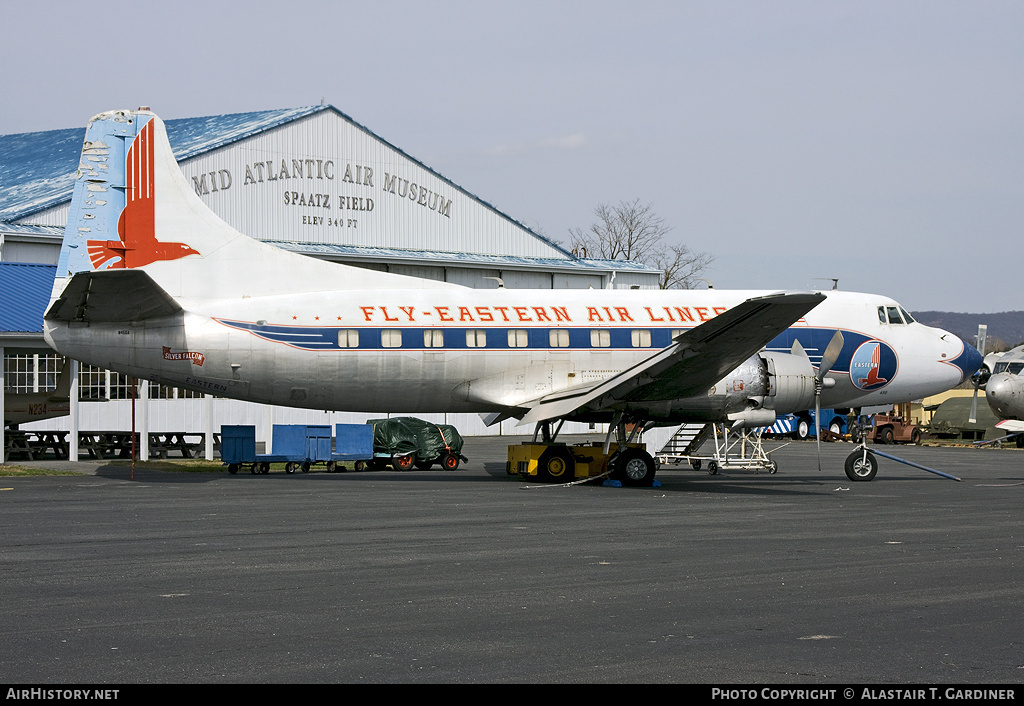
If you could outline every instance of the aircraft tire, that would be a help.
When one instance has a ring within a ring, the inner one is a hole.
[[[848,456],[845,463],[845,473],[850,480],[856,482],[867,482],[872,480],[877,473],[878,468],[878,464],[874,455],[869,452],[865,455],[863,451],[858,450]]]
[[[547,449],[541,456],[538,463],[538,478],[544,482],[553,483],[564,483],[573,481],[575,477],[575,461],[570,451],[565,447],[554,446]]]
[[[656,472],[656,468],[653,458],[645,451],[638,449],[627,449],[615,462],[615,470],[612,477],[621,482],[626,486],[635,487],[650,487],[653,483]]]

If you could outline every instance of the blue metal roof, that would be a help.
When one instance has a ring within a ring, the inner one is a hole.
[[[540,267],[551,270],[561,269],[583,274],[589,270],[597,274],[606,274],[613,270],[623,272],[630,271],[650,273],[651,269],[642,263],[624,260],[535,258],[507,255],[494,255],[465,252],[461,253],[337,244],[312,243],[289,241],[269,241],[263,241],[284,249],[311,255],[327,255],[342,259],[346,258],[378,260],[385,258],[389,260],[409,259],[421,263],[427,262],[456,264],[469,263],[497,268],[520,268],[533,269]]]
[[[0,221],[16,220],[69,200],[72,192],[85,133],[85,128],[67,129],[7,135],[0,135]],[[330,105],[263,111],[206,117],[165,120],[168,137],[176,157],[180,161],[323,110],[332,110]]]
[[[50,299],[57,268],[53,265],[0,262],[0,302],[15,303],[16,306],[0,305],[0,333],[41,333],[44,313]]]

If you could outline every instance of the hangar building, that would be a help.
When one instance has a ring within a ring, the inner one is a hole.
[[[480,288],[602,288],[657,287],[658,273],[636,263],[582,258],[518,222],[362,126],[330,105],[164,121],[171,145],[186,178],[210,208],[239,231],[282,248],[333,261]],[[41,318],[49,297],[81,150],[84,126],[70,129],[0,136],[0,348],[4,353],[4,389],[8,396],[54,389],[62,362],[43,342]],[[227,424],[257,424],[259,439],[268,438],[271,423],[329,424],[364,421],[369,415],[275,408],[223,399],[204,399],[195,393],[151,385],[139,395],[147,398],[145,429],[152,431],[195,431]],[[97,402],[81,405],[80,429],[130,429],[131,423],[128,381],[116,373],[83,365],[80,375],[80,398]],[[448,415],[443,421],[456,425],[464,434],[523,433],[510,422],[489,430],[475,415]],[[22,428],[68,429],[66,416],[25,424]]]

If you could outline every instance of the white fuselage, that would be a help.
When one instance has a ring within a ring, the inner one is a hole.
[[[140,377],[229,397],[316,409],[379,412],[486,412],[508,409],[553,392],[602,380],[635,364],[670,344],[672,337],[764,292],[717,290],[486,290],[454,288],[355,291],[351,290],[220,300],[180,300],[184,313],[138,324],[91,324],[86,327],[47,321],[46,334],[56,349],[73,348],[78,359]],[[841,329],[848,342],[828,376],[837,381],[821,395],[823,406],[850,407],[920,399],[958,384],[966,373],[955,361],[965,354],[963,342],[948,333],[916,323],[881,323],[877,308],[897,305],[885,297],[832,291],[825,300],[766,348],[787,353],[797,339],[815,365],[834,332]],[[888,354],[875,361],[884,383],[869,382],[870,356],[856,352],[879,341]],[[708,409],[711,394],[691,399],[688,407]],[[728,378],[714,392],[730,387]]]

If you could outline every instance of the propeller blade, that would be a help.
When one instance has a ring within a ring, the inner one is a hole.
[[[974,382],[974,388],[969,419],[969,423],[976,423],[977,419],[977,403],[980,377],[977,374],[973,376]],[[987,324],[979,325],[977,340],[979,354],[980,352],[983,358],[987,335]]]
[[[821,432],[820,427],[820,390],[817,390],[815,396],[815,417],[814,422],[817,450],[818,471],[821,472],[821,441],[820,436]]]
[[[835,363],[841,353],[844,343],[844,339],[841,332],[837,330],[826,348],[819,364],[818,371],[815,376],[815,418],[814,422],[817,450],[818,470],[821,471],[821,456],[820,399],[821,391],[824,385],[824,377]]]
[[[817,376],[819,380],[824,378],[836,361],[841,353],[844,343],[844,338],[839,330],[837,330],[826,348],[819,365],[819,370]]]

